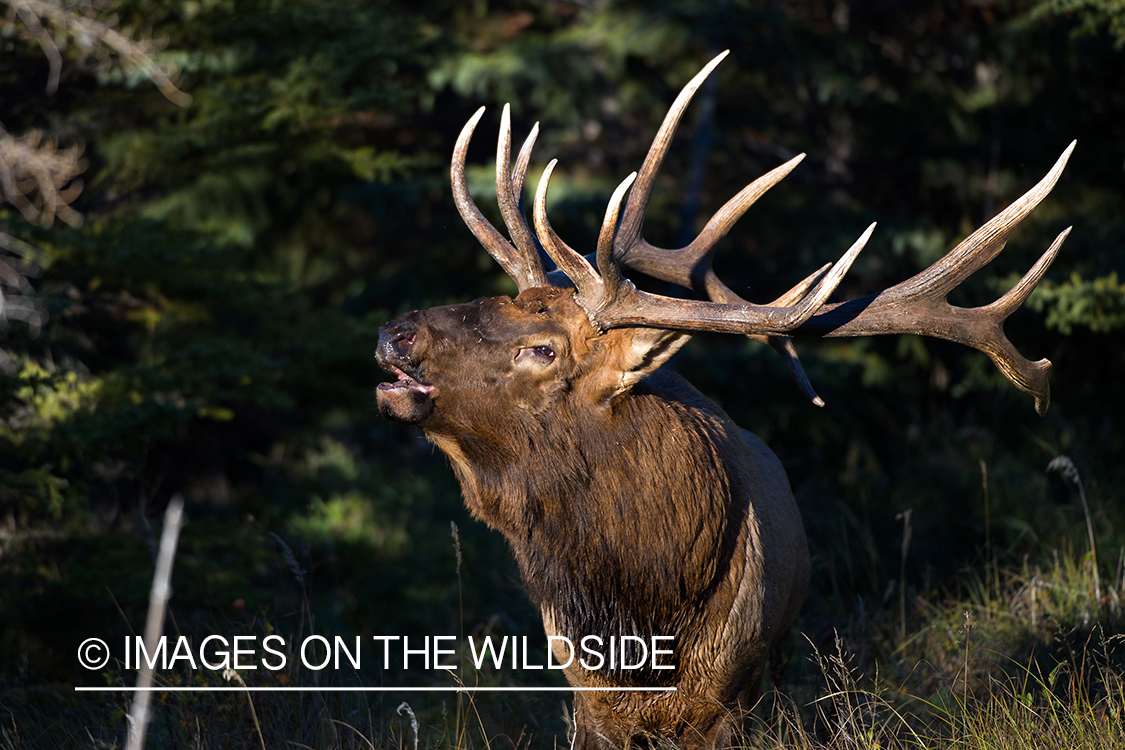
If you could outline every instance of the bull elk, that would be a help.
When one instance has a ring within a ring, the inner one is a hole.
[[[515,281],[520,294],[405,313],[380,329],[377,361],[398,380],[377,386],[379,411],[391,420],[417,425],[450,460],[471,513],[505,536],[548,635],[564,636],[576,643],[584,636],[674,636],[675,670],[584,669],[576,660],[564,672],[573,687],[676,687],[676,691],[576,691],[574,748],[624,747],[654,738],[691,748],[729,745],[741,715],[757,698],[767,656],[795,619],[807,591],[810,564],[802,523],[783,468],[770,450],[680,377],[658,370],[697,330],[733,333],[770,343],[782,354],[799,387],[819,404],[793,350],[792,338],[915,333],[958,342],[985,352],[1012,383],[1031,394],[1041,415],[1049,406],[1048,360],[1025,360],[1001,331],[1004,321],[1029,296],[1057,253],[1069,230],[1064,231],[1014,288],[989,305],[967,309],[949,305],[946,295],[1000,252],[1012,231],[1055,186],[1074,143],[1041,182],[926,270],[875,295],[832,304],[826,302],[872,233],[870,226],[836,263],[824,266],[768,305],[747,303],[718,279],[710,262],[715,246],[750,205],[798,164],[800,155],[751,183],[718,211],[695,240],[680,249],[655,248],[642,237],[642,224],[655,178],[683,111],[725,52],[689,81],[666,115],[639,173],[632,174],[612,193],[594,253],[585,257],[562,241],[547,221],[546,196],[555,161],[546,167],[533,202],[534,235],[526,222],[521,197],[537,125],[526,140],[510,173],[510,120],[504,107],[497,150],[496,190],[510,242],[483,216],[469,196],[464,172],[467,147],[484,108],[471,117],[457,140],[450,169],[456,206],[472,233]],[[670,298],[638,290],[623,272],[635,272],[690,288],[708,300]],[[539,245],[558,267],[548,272],[539,259]]]

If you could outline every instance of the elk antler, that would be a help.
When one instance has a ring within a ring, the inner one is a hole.
[[[840,337],[897,333],[916,333],[958,342],[985,352],[1011,383],[1034,396],[1037,413],[1044,414],[1049,406],[1049,360],[1027,361],[1003,334],[1003,322],[1024,302],[1041,279],[1071,229],[1064,230],[1031,269],[1008,293],[987,306],[965,309],[947,303],[949,293],[998,254],[1017,225],[1045,198],[1057,181],[1075,145],[1071,143],[1047,175],[1036,186],[926,270],[882,293],[821,308],[873,231],[873,224],[827,274],[822,268],[768,306],[751,305],[727,288],[716,276],[710,261],[716,244],[748,207],[801,161],[799,156],[749,185],[717,212],[694,242],[675,251],[656,248],[641,237],[641,226],[656,171],[665,156],[674,130],[692,94],[726,53],[710,62],[682,91],[663,122],[638,176],[631,176],[616,190],[602,228],[597,257],[600,279],[585,259],[563,243],[550,228],[545,212],[545,194],[555,162],[546,169],[535,200],[535,227],[545,250],[576,284],[578,300],[596,326],[603,328],[637,325],[684,330],[741,333],[770,342],[782,352],[799,384],[807,384],[788,336]],[[706,293],[712,302],[677,300],[641,292],[621,276],[616,264]],[[612,258],[608,242],[622,196],[631,183],[633,190],[618,229]]]
[[[692,96],[728,52],[721,53],[683,88],[663,121],[639,173],[632,174],[616,188],[602,224],[596,253],[586,257],[567,246],[552,229],[546,215],[546,193],[557,159],[547,166],[537,188],[533,213],[538,241],[576,289],[576,299],[599,329],[629,326],[736,333],[771,344],[780,352],[803,393],[822,406],[800,366],[791,336],[841,337],[901,333],[916,333],[958,342],[985,352],[1013,385],[1034,395],[1037,413],[1044,414],[1049,404],[1048,359],[1032,362],[1022,357],[1002,331],[1003,322],[1023,303],[1041,279],[1071,229],[1064,230],[1025,276],[1007,293],[990,305],[966,309],[948,304],[947,294],[998,254],[1017,225],[1043,200],[1056,183],[1075,144],[1071,144],[1040,183],[926,270],[887,290],[859,299],[824,305],[872,234],[873,223],[836,263],[823,266],[767,306],[748,303],[721,282],[711,267],[716,244],[751,205],[805,158],[802,153],[745,187],[710,219],[698,237],[680,249],[660,249],[643,240],[641,228],[656,174],[668,150],[674,132]],[[504,106],[497,152],[497,195],[514,247],[481,214],[468,195],[464,174],[465,151],[483,108],[469,120],[457,142],[451,171],[457,208],[473,233],[522,289],[567,281],[544,272],[519,202],[537,125],[533,129],[509,178],[510,129],[508,107]],[[622,268],[685,286],[708,296],[709,301],[686,300],[642,292],[622,275]],[[622,213],[621,204],[631,186],[632,191]]]

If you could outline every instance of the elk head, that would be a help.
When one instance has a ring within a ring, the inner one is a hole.
[[[515,298],[501,297],[407,313],[381,328],[378,357],[381,364],[400,378],[397,382],[379,384],[378,402],[383,415],[439,433],[475,422],[490,405],[502,405],[509,420],[512,412],[535,419],[567,398],[606,406],[668,358],[687,338],[685,334],[644,328],[597,330],[568,289],[546,286],[527,289]],[[454,394],[472,394],[472,399],[450,398]]]

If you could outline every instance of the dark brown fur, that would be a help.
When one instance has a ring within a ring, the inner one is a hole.
[[[512,549],[531,599],[541,610],[548,635],[565,635],[576,643],[584,636],[674,635],[675,671],[582,670],[573,664],[565,673],[574,686],[676,686],[672,693],[576,693],[576,747],[624,746],[645,734],[696,748],[729,742],[736,716],[756,698],[767,653],[791,625],[807,588],[808,557],[799,517],[781,467],[763,444],[737,427],[721,410],[677,376],[653,372],[688,338],[682,333],[645,329],[595,330],[566,289],[533,288],[514,299],[495,298],[407,314],[381,328],[379,361],[402,378],[379,389],[379,406],[387,417],[421,426],[428,438],[450,457],[471,513],[502,533]]]

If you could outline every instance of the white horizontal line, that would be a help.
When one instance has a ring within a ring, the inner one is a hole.
[[[136,687],[79,687],[74,688],[76,692],[288,692],[673,692],[677,691],[677,687],[471,687],[450,686],[446,687],[347,687],[251,686],[229,686],[207,687],[198,686]]]

